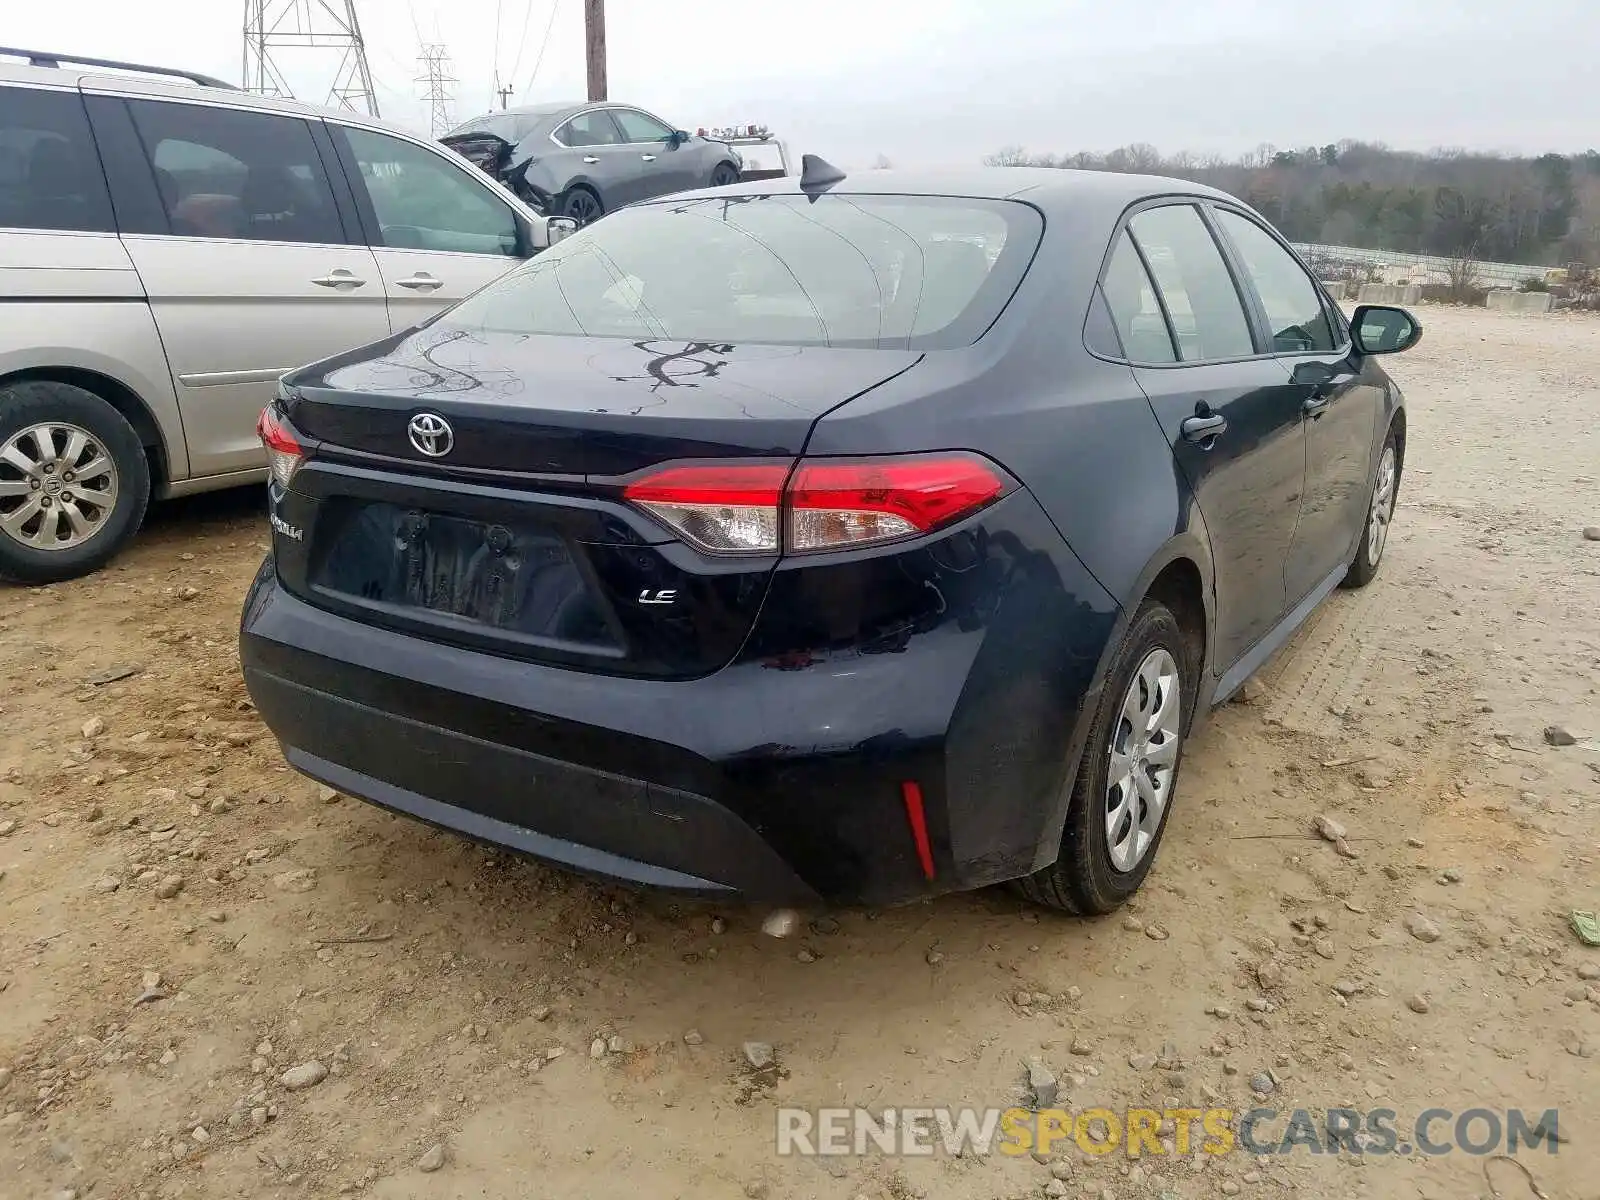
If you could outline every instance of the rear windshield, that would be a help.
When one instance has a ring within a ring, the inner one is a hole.
[[[817,198],[783,195],[678,200],[625,208],[576,233],[462,303],[443,318],[450,325],[482,332],[876,348],[943,349],[970,344],[983,334],[1006,305],[1028,267],[1042,231],[1042,218],[1031,206],[1004,200],[829,193]]]

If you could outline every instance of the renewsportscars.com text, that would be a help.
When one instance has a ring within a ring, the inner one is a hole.
[[[922,1107],[870,1109],[841,1107],[815,1109],[781,1108],[776,1111],[776,1150],[781,1156],[948,1155],[1059,1153],[1073,1147],[1090,1156],[1124,1152],[1129,1158],[1200,1153],[1398,1155],[1511,1154],[1540,1149],[1555,1155],[1560,1138],[1558,1110],[1427,1109],[1407,1121],[1390,1108],[1306,1110],[1187,1108],[989,1109]],[[1163,1122],[1171,1122],[1170,1135],[1161,1137]]]

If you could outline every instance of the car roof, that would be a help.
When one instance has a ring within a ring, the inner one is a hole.
[[[851,173],[825,190],[836,193],[960,197],[1023,200],[1049,214],[1054,209],[1098,207],[1121,209],[1143,198],[1161,195],[1195,196],[1237,203],[1234,198],[1219,190],[1184,180],[1160,176],[1038,167],[977,167],[936,171],[900,170],[873,170]],[[668,199],[702,196],[804,194],[798,177],[790,176],[681,193]]]
[[[352,110],[314,105],[290,98],[267,97],[239,89],[215,87],[160,76],[89,69],[65,65],[58,67],[35,66],[0,60],[0,82],[56,88],[80,88],[85,91],[140,97],[193,101],[255,111],[273,112],[315,119],[330,118],[346,123],[400,134],[412,139],[426,140],[425,136],[403,125]]]
[[[486,133],[510,142],[517,142],[536,133],[543,128],[557,126],[572,116],[592,109],[648,111],[635,104],[610,100],[555,102],[490,111],[463,122],[442,135],[441,140]]]

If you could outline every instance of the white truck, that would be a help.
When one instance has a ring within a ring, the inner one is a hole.
[[[786,177],[791,174],[790,161],[786,145],[782,140],[773,136],[767,126],[748,124],[727,126],[701,127],[696,131],[698,135],[726,143],[734,149],[741,161],[740,180],[756,180]]]

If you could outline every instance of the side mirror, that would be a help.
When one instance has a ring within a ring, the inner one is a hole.
[[[1399,353],[1410,349],[1421,340],[1423,329],[1421,324],[1407,309],[1386,305],[1359,305],[1354,311],[1351,324],[1355,346],[1361,353],[1370,355]]]
[[[578,224],[574,219],[566,217],[548,217],[546,221],[546,225],[548,244],[552,246],[574,233],[578,231]]]
[[[669,143],[674,146],[678,146],[683,144],[690,140],[691,135],[686,131],[682,130],[675,130],[667,139]]]

